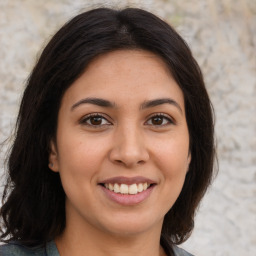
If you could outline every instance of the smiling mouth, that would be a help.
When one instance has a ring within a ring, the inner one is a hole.
[[[146,190],[151,186],[154,185],[146,182],[143,183],[134,184],[128,185],[129,184],[108,183],[100,184],[103,186],[107,189],[113,192],[118,194],[135,195],[142,192]]]
[[[101,182],[97,184],[102,186],[107,193],[108,190],[108,195],[118,196],[122,196],[122,198],[126,195],[131,196],[149,194],[145,192],[153,191],[152,190],[153,186],[157,185],[157,182],[146,177],[139,176],[129,177],[121,176],[117,176],[105,180],[99,181]]]

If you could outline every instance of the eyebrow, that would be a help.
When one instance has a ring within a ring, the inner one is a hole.
[[[154,107],[165,104],[170,104],[178,108],[178,109],[182,114],[183,112],[181,106],[174,100],[170,98],[161,98],[159,99],[158,99],[146,101],[141,105],[141,109],[150,108],[150,107]]]
[[[71,111],[72,111],[79,106],[83,104],[91,104],[96,105],[101,107],[114,108],[116,107],[116,104],[113,102],[100,98],[86,98],[82,99],[73,105],[72,104]],[[183,113],[181,106],[174,100],[170,98],[162,98],[158,99],[145,101],[141,104],[140,109],[144,109],[154,107],[165,104],[169,104],[174,106],[177,107],[180,112]]]
[[[112,108],[116,107],[115,106],[115,103],[113,103],[107,100],[99,98],[87,98],[83,99],[79,101],[73,105],[72,104],[71,111],[72,111],[79,106],[83,104],[91,104],[103,107]]]

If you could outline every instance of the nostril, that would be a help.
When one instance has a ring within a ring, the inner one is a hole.
[[[120,164],[123,163],[121,160],[115,160],[115,162],[120,163]]]

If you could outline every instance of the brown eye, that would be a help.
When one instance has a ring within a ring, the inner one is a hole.
[[[167,125],[174,124],[174,122],[171,117],[167,116],[164,114],[159,114],[155,115],[149,118],[147,122],[146,123],[147,125],[156,126],[161,126],[159,127]]]
[[[90,114],[83,118],[80,122],[82,125],[85,125],[93,127],[101,127],[105,125],[109,125],[111,124],[106,118],[99,114]]]
[[[90,117],[89,121],[90,119],[90,124],[93,125],[101,125],[102,123],[102,117],[100,116],[92,116],[94,117]]]
[[[152,120],[152,125],[162,125],[163,123],[163,117],[157,116],[155,117],[153,117]]]

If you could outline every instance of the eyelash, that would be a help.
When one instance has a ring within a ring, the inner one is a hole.
[[[105,126],[112,125],[112,124],[103,114],[99,113],[93,113],[88,115],[87,115],[81,119],[79,123],[83,125],[86,125],[95,128],[99,128]],[[156,113],[149,116],[149,117],[145,123],[146,124],[150,126],[161,128],[161,127],[173,124],[175,124],[174,120],[168,115],[161,113]],[[108,123],[102,124],[92,124],[91,121],[92,121],[91,119],[95,117],[97,117],[101,119],[101,121],[104,120]],[[153,118],[158,118],[162,119],[163,123],[165,119],[165,123],[163,124],[155,124],[155,126],[152,122]],[[149,121],[151,121],[150,125],[149,122]],[[90,123],[87,122],[90,121]]]
[[[111,125],[112,123],[108,121],[108,120],[103,114],[99,113],[91,113],[93,114],[89,114],[82,118],[79,123],[85,125],[95,128],[102,127],[102,126]],[[97,117],[101,119],[102,120],[104,120],[108,122],[105,124],[101,124],[95,125],[91,123],[88,123],[88,121],[92,121],[91,119],[95,117]]]
[[[148,125],[156,127],[160,128],[164,126],[175,124],[174,120],[168,115],[167,115],[163,113],[154,113],[154,114],[150,116],[146,122],[146,123],[150,121],[148,120],[151,120],[151,124]],[[161,124],[157,125],[152,124],[152,119],[154,118],[161,118],[161,119],[166,121],[166,123],[165,124]]]

